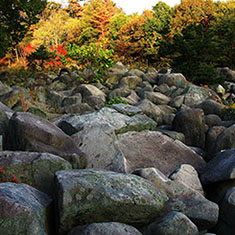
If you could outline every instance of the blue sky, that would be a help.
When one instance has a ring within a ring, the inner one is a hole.
[[[116,5],[124,10],[127,14],[131,14],[135,12],[137,12],[140,14],[146,9],[152,10],[152,6],[156,5],[158,1],[159,0],[113,0],[114,3],[116,3]],[[173,6],[180,3],[182,1],[178,0],[161,0],[161,1],[166,3],[170,6]],[[53,0],[56,2],[66,4],[67,0]]]

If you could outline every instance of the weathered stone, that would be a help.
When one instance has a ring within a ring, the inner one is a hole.
[[[206,138],[205,147],[207,151],[212,153],[213,151],[213,146],[217,138],[226,128],[227,127],[221,126],[214,126],[210,128],[206,134]],[[208,154],[208,159],[210,159],[214,156],[213,155],[209,156]]]
[[[86,170],[78,170],[62,171],[56,172],[56,182],[58,198],[56,205],[58,216],[57,226],[60,233],[65,233],[70,231],[74,226],[105,221],[110,222],[114,221],[139,226],[145,225],[158,216],[168,198],[166,194],[162,193],[150,182],[137,176],[106,171],[101,171],[88,169]]]
[[[131,105],[136,105],[140,100],[139,96],[138,96],[134,90],[131,90],[131,93],[126,97],[122,97],[122,99],[126,102]]]
[[[96,87],[92,85],[88,84],[83,84],[79,86],[73,90],[72,95],[77,94],[75,93],[80,93],[82,94],[83,102],[85,102],[87,96],[99,96],[104,102],[106,101],[106,97],[105,93]]]
[[[25,184],[6,183],[2,183],[0,186],[0,234],[20,234],[41,235],[45,235],[50,233],[49,212],[49,206],[52,200],[45,194]]]
[[[200,176],[201,180],[203,184],[208,184],[223,181],[235,179],[235,149],[230,149],[232,150],[227,150],[217,154],[212,160],[208,162],[206,166],[203,170]]]
[[[27,112],[31,113],[42,118],[47,119],[47,115],[43,110],[38,107],[34,106],[31,106],[31,108],[30,106],[28,110],[27,108]]]
[[[226,81],[228,81],[235,82],[235,71],[228,68],[229,67],[225,67],[223,68],[217,68],[218,72],[219,70],[220,75],[224,75],[226,77]]]
[[[117,97],[129,97],[127,96],[131,95],[131,89],[127,88],[118,88],[113,90],[112,90],[109,95],[109,99],[115,99]]]
[[[173,172],[169,177],[171,179],[175,181],[177,181],[183,184],[187,187],[191,188],[191,189],[196,191],[204,195],[204,192],[200,181],[198,175],[197,171],[191,165],[187,164],[183,164]]]
[[[109,125],[113,131],[114,130],[116,134],[132,131],[153,130],[156,128],[157,123],[152,120],[145,115],[138,114],[131,117],[125,115],[121,113],[114,109],[106,107],[102,109],[93,113],[88,114],[80,116],[76,115],[66,116],[62,118],[58,125],[64,132],[70,134],[66,131],[72,129],[77,131],[88,129],[92,127],[100,127],[104,125]],[[75,133],[77,132],[72,132]]]
[[[18,181],[22,183],[29,184],[35,187],[39,190],[53,197],[54,189],[54,175],[55,171],[72,169],[71,164],[63,159],[55,155],[47,153],[23,152],[3,151],[5,152],[0,152],[0,165],[6,173],[8,171],[17,178]]]
[[[205,144],[205,121],[204,114],[203,110],[199,109],[191,109],[187,110],[183,110],[177,113],[174,119],[173,124],[173,129],[179,132],[182,132],[185,136],[185,143],[190,146],[200,147],[203,148]]]
[[[50,91],[61,91],[65,90],[67,86],[66,83],[64,83],[60,81],[56,80],[58,81],[55,81],[51,84],[50,84],[48,88],[49,88]]]
[[[3,146],[4,150],[22,151],[45,152],[51,153],[59,156],[70,162],[74,168],[81,168],[85,167],[86,163],[86,157],[77,147],[71,138],[67,135],[60,129],[56,126],[46,120],[36,116],[30,113],[15,113],[12,117],[9,122],[8,130],[4,139],[3,140]]]
[[[105,103],[101,97],[97,96],[89,96],[87,97],[86,97],[85,101],[88,105],[96,110],[98,110],[104,107],[105,105]]]
[[[146,81],[150,83],[151,84],[156,84],[157,82],[158,73],[156,72],[150,72],[143,74],[143,81]]]
[[[139,235],[143,234],[141,233],[135,228],[129,225],[123,224],[124,223],[112,222],[107,222],[105,223],[95,223],[85,226],[79,226],[72,230],[68,235],[99,235],[97,234],[104,235]]]
[[[182,142],[183,143],[185,143],[185,137],[183,133],[177,132],[170,130],[166,130],[159,128],[162,126],[160,126],[155,130],[160,132],[165,135],[166,135],[171,138],[175,140],[178,140]]]
[[[77,94],[73,96],[69,96],[64,98],[63,99],[61,103],[61,107],[62,107],[75,104],[83,102],[82,101],[82,97],[80,93],[77,93]]]
[[[150,181],[155,184],[157,188],[161,189],[162,192],[166,193],[169,199],[165,204],[165,206],[162,211],[161,216],[165,216],[169,212],[176,211],[180,212],[184,214],[195,224],[196,224],[199,230],[203,230],[208,229],[212,227],[216,224],[218,219],[219,211],[218,205],[210,201],[205,198],[199,193],[197,191],[193,190],[181,183],[176,181],[172,181],[165,177],[160,171],[155,168],[148,168],[144,169],[140,169],[134,173]]]
[[[145,114],[157,122],[159,125],[163,123],[164,116],[174,112],[174,110],[169,106],[156,105],[151,102],[151,101],[145,99],[141,101],[136,105],[145,113],[143,114]]]
[[[212,114],[213,114],[217,115],[221,117],[224,109],[225,107],[225,105],[219,103],[213,100],[209,99],[205,101],[198,105],[198,107],[204,110],[205,115]]]
[[[227,128],[217,136],[216,140],[213,144],[210,150],[211,151],[210,154],[214,154],[217,153],[222,150],[235,148],[235,124],[230,127]]]
[[[125,75],[126,76],[135,76],[142,77],[144,74],[145,73],[138,69],[132,69],[128,71]]]
[[[114,104],[110,107],[125,115],[132,116],[138,114],[142,114],[142,110],[139,108],[138,107],[126,104],[125,104],[119,103],[121,104]]]
[[[144,98],[148,99],[149,100],[153,103],[157,105],[165,105],[169,104],[169,103],[171,99],[167,96],[166,96],[163,94],[159,92],[150,92],[146,91],[144,94]]]
[[[145,234],[146,235],[156,235],[154,234],[161,235],[174,235],[178,234],[191,235],[199,235],[198,230],[195,224],[186,216],[183,213],[179,212],[171,212],[165,216],[156,220],[156,221],[149,225]]]
[[[222,122],[221,118],[217,115],[213,114],[208,114],[210,115],[206,115],[205,118],[205,122],[208,126],[210,128],[220,123],[221,122]]]
[[[169,74],[159,74],[158,77],[158,85],[160,85],[164,83],[165,83],[169,86],[173,86],[180,87],[184,86],[187,82],[186,78],[180,73],[173,73]]]
[[[60,110],[62,113],[73,114],[80,114],[89,113],[94,111],[95,110],[86,103],[76,103],[78,104],[69,105],[61,108]]]
[[[118,140],[119,146],[124,155],[126,160],[126,164],[127,172],[132,172],[134,169],[139,168],[154,167],[158,169],[166,175],[170,175],[177,167],[184,163],[190,164],[199,170],[206,165],[203,159],[188,147],[178,140],[174,140],[167,136],[159,132],[151,131],[145,131],[143,132],[130,132],[118,135]]]
[[[61,92],[56,91],[52,90],[49,90],[47,94],[48,101],[51,107],[53,107],[53,108],[58,110],[59,108],[60,110],[61,104],[63,100],[66,96]]]
[[[164,94],[169,90],[169,86],[168,85],[164,83],[165,84],[158,85],[160,86],[155,86],[154,89],[154,91],[163,93]]]
[[[129,88],[130,89],[135,89],[137,85],[138,87],[139,83],[140,85],[142,81],[142,78],[137,76],[126,76],[124,77],[120,80],[119,87]]]

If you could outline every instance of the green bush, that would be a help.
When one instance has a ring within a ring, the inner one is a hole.
[[[113,55],[114,51],[108,49],[104,49],[102,43],[97,44],[93,43],[90,43],[89,46],[84,45],[80,47],[78,45],[74,44],[69,44],[67,45],[68,55],[71,59],[76,60],[77,63],[83,67],[81,68],[93,68],[96,70],[96,74],[94,78],[93,77],[94,81],[88,81],[91,82],[104,82],[104,77],[107,73],[108,72],[108,68],[112,67],[116,59],[117,58]]]
[[[108,107],[114,104],[120,104],[118,103],[128,104],[128,102],[127,102],[121,98],[120,97],[116,97],[114,98],[109,100],[105,106],[106,107]]]

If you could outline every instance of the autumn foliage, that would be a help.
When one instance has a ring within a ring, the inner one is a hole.
[[[155,68],[172,67],[177,71],[186,73],[190,77],[190,71],[196,63],[204,68],[219,66],[227,66],[234,67],[235,35],[234,31],[235,13],[235,4],[234,0],[219,2],[208,0],[181,0],[181,3],[172,8],[160,1],[150,10],[145,10],[141,15],[135,14],[127,15],[110,0],[90,0],[81,5],[82,1],[70,0],[66,7],[53,2],[48,3],[44,11],[38,13],[39,22],[30,25],[22,40],[9,49],[0,60],[1,69],[19,64],[27,69],[40,70],[56,70],[63,66],[75,65],[81,68],[94,66],[99,71],[112,65],[116,59],[120,60],[131,65],[137,63],[143,66],[154,66]],[[5,47],[3,40],[1,46]]]

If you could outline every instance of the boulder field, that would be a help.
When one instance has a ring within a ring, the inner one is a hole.
[[[61,74],[55,79],[51,74],[34,88],[34,101],[29,94],[33,92],[18,86],[9,87],[0,82],[0,224],[0,234],[8,235],[17,234],[44,235],[86,235],[90,234],[115,235],[173,235],[178,234],[187,235],[206,234],[235,235],[235,113],[234,106],[223,105],[227,102],[234,105],[235,97],[235,83],[230,76],[221,94],[221,85],[209,87],[197,86],[189,82],[182,74],[150,69],[143,71],[136,69],[128,69],[119,62],[110,70],[105,83],[80,84],[78,77],[86,78],[86,72],[72,72],[68,74]],[[227,68],[230,75],[235,73]],[[69,77],[69,84],[64,78]]]

